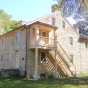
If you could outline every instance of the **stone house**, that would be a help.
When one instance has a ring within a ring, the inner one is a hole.
[[[52,75],[56,78],[61,77],[66,77],[81,76],[81,74],[83,74],[87,75],[88,73],[88,38],[84,36],[83,36],[79,33],[79,29],[75,26],[76,27],[72,27],[69,23],[62,15],[60,11],[56,12],[55,12],[48,16],[42,17],[30,23],[26,24],[23,25],[16,29],[1,36],[0,37],[0,69],[19,69],[20,73],[20,75],[25,75],[25,71],[26,73],[27,78],[32,79],[30,78],[38,79],[42,77],[47,77],[51,75]]]

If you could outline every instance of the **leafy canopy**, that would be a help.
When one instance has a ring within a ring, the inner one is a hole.
[[[21,25],[22,21],[18,21],[14,20],[11,19],[11,15],[10,15],[3,10],[0,10],[0,34],[2,34],[12,30],[16,27]]]

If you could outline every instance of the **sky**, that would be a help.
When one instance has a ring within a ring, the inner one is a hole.
[[[49,14],[51,10],[51,5],[54,4],[54,0],[0,0],[0,9],[2,9],[6,11],[7,13],[11,15],[13,19],[27,21],[31,21],[42,16]]]

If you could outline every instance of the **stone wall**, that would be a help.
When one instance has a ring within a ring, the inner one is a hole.
[[[56,30],[57,42],[61,44],[61,45],[68,55],[73,61],[72,64],[73,62],[76,73],[78,76],[82,73],[88,73],[88,43],[82,42],[84,43],[82,43],[78,41],[79,39],[79,34],[78,29],[74,27],[74,28],[70,25],[68,21],[63,17],[61,12],[60,11],[58,12],[52,13],[52,15],[47,16],[43,18],[41,20],[42,22],[45,21],[45,23],[48,23],[53,25],[52,23],[54,22],[49,22],[54,20],[51,18],[55,18],[55,24],[53,24],[57,27],[59,28]],[[43,20],[45,19],[44,18],[47,18],[47,20]]]
[[[25,74],[22,72],[25,72],[25,56],[26,58],[25,54],[26,52],[25,51],[26,45],[25,30],[17,30],[6,34],[1,37],[0,38],[0,69],[19,69],[22,74]]]

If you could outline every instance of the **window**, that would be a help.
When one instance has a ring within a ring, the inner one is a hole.
[[[1,54],[1,63],[3,60],[3,56]]]
[[[85,46],[85,48],[88,48],[88,45],[86,41]]]
[[[47,36],[46,33],[46,32],[42,32],[42,36],[46,36],[45,37]]]
[[[73,38],[72,37],[68,38],[70,39],[70,45],[73,45]]]
[[[24,61],[24,57],[22,57],[22,61]]]
[[[18,49],[20,46],[20,44],[21,34],[22,33],[18,32],[16,34],[16,45]]]
[[[56,25],[55,24],[56,19],[54,18],[52,18],[52,25]]]
[[[70,62],[73,63],[73,55],[71,53],[70,58]]]
[[[11,44],[14,48],[15,44],[15,38],[13,36],[11,39]]]
[[[43,37],[48,37],[48,32],[44,32],[40,31],[39,35]]]
[[[64,29],[65,27],[65,22],[63,20],[62,25]]]

